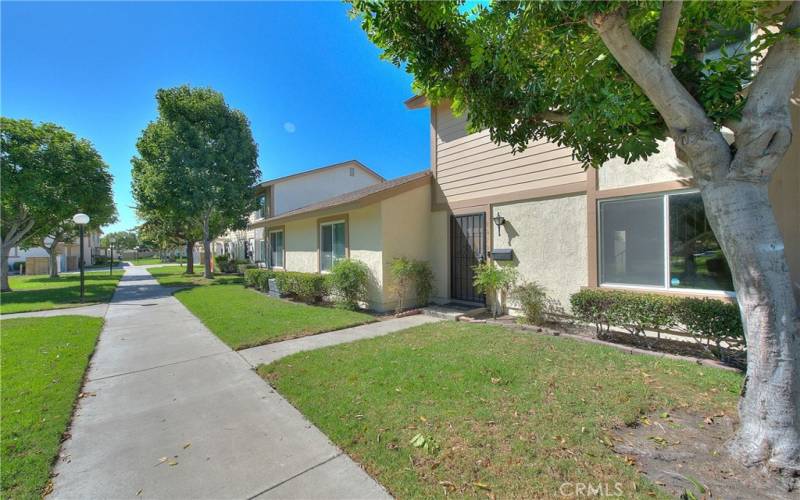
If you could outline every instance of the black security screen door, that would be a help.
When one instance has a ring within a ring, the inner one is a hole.
[[[470,215],[452,216],[450,226],[451,295],[452,299],[481,303],[485,303],[485,297],[477,293],[473,285],[473,267],[484,260],[486,252],[486,236],[485,215],[482,213]]]

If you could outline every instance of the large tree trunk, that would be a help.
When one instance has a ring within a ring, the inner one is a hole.
[[[57,257],[56,246],[55,244],[50,247],[45,246],[43,247],[48,254],[48,260],[49,276],[52,278],[56,278],[59,276],[58,272]]]
[[[209,217],[205,216],[203,222],[203,242],[204,256],[203,260],[204,270],[204,277],[208,279],[213,279],[213,273],[211,267],[210,242],[209,237]]]
[[[186,241],[186,267],[185,274],[193,274],[194,272],[193,263],[194,265],[193,258],[193,252],[195,241]]]
[[[784,244],[769,201],[767,181],[755,182],[751,179],[717,181],[706,184],[702,191],[707,216],[724,251],[731,269],[747,340],[747,373],[739,405],[740,425],[730,444],[731,452],[751,465],[763,464],[772,470],[791,476],[800,472],[800,371],[797,366],[800,355],[800,321],[784,251]]]
[[[5,292],[10,292],[9,279],[8,273],[9,249],[3,245],[0,260],[0,291]]]

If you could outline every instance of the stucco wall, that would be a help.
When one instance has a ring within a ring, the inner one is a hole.
[[[449,224],[450,212],[443,210],[431,213],[429,228],[430,233],[428,259],[434,272],[434,288],[432,300],[440,303],[447,302],[450,294],[449,267]]]
[[[285,261],[285,269],[289,271],[308,272],[318,272],[318,266],[316,224],[316,218],[309,218],[285,224],[284,233]]]
[[[405,192],[381,202],[383,250],[383,290],[384,296],[383,309],[390,309],[396,307],[397,300],[394,288],[394,282],[390,269],[391,264],[394,258],[405,257],[416,260],[429,261],[429,240],[431,219],[430,204],[430,184]],[[408,295],[408,304],[416,297],[413,289]],[[433,268],[435,273],[440,273],[439,269]]]
[[[273,186],[274,206],[276,215],[345,193],[351,192],[376,183],[380,181],[354,164],[343,164],[342,166],[325,170],[317,173],[295,177],[277,183]],[[353,168],[354,175],[350,177],[350,168]]]
[[[381,306],[385,300],[383,286],[382,246],[381,209],[380,204],[374,204],[369,206],[348,212],[349,218],[349,232],[350,254],[351,259],[358,260],[365,263],[370,270],[371,280],[368,290],[368,298],[370,307],[380,311],[384,310]]]
[[[659,141],[659,151],[646,160],[625,164],[621,158],[614,158],[602,165],[598,172],[598,184],[600,190],[664,182],[690,178],[691,174],[688,168],[679,161],[675,155],[672,138],[665,141]]]
[[[513,248],[514,262],[522,280],[535,281],[548,290],[548,295],[556,299],[568,310],[570,295],[588,284],[587,247],[587,200],[585,195],[572,196],[494,205],[493,211],[499,210],[507,220],[500,236],[495,233],[492,239],[494,248]]]

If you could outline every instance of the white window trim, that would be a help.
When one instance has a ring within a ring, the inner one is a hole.
[[[318,250],[320,254],[319,261],[320,274],[327,274],[331,272],[331,270],[322,270],[322,231],[323,227],[329,226],[333,226],[337,224],[343,224],[345,227],[345,233],[347,230],[347,222],[344,218],[340,220],[328,221],[319,224],[319,248]],[[345,256],[341,258],[347,258],[347,249],[345,249]],[[333,250],[333,240],[331,244]],[[331,233],[333,237],[333,230]],[[345,246],[347,243],[345,240]],[[333,267],[333,261],[332,264]]]
[[[650,285],[619,284],[611,282],[599,283],[599,287],[606,288],[670,292],[736,298],[735,291],[714,290],[708,289],[670,287],[670,266],[669,237],[669,196],[678,195],[700,193],[700,189],[694,188],[684,189],[615,197],[603,198],[596,201],[597,224],[598,238],[597,236],[598,276],[602,277],[602,241],[600,237],[602,226],[600,205],[605,202],[638,199],[649,199],[661,196],[663,205],[664,254],[665,258],[664,267],[664,286]]]
[[[268,242],[267,246],[269,254],[267,260],[269,263],[270,270],[271,269],[285,270],[285,260],[286,256],[285,247],[285,233],[284,229],[277,229],[268,231],[267,242]],[[281,266],[272,266],[272,240],[271,238],[272,234],[276,234],[278,233],[284,234],[283,235],[282,261],[283,261]]]

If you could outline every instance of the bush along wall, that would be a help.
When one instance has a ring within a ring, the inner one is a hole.
[[[739,358],[746,345],[739,309],[736,304],[708,298],[693,298],[600,289],[586,289],[572,295],[570,300],[574,316],[579,320],[595,325],[597,338],[607,338],[612,327],[624,330],[633,335],[644,336],[646,331],[660,332],[665,331],[674,331],[688,334],[712,356],[724,362],[739,364]]]

